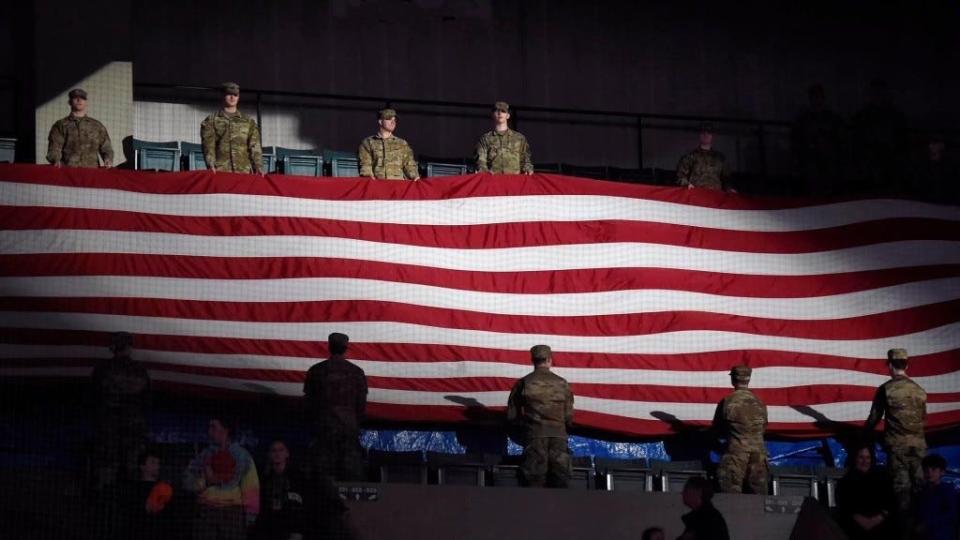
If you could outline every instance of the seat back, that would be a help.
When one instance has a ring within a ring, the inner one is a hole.
[[[426,177],[439,177],[463,175],[467,173],[467,166],[462,164],[428,162],[426,165]]]
[[[7,163],[15,163],[15,148],[17,139],[13,138],[0,138],[0,163],[6,162]]]
[[[182,169],[191,171],[206,170],[206,165],[201,144],[180,141],[180,145],[182,156]]]
[[[345,177],[354,178],[359,176],[359,162],[356,153],[331,150],[324,150],[323,155],[324,161],[330,163],[330,174],[334,177]]]
[[[653,491],[654,481],[654,474],[647,459],[643,458],[633,459],[595,458],[595,466],[599,480],[598,488],[613,491]]]
[[[135,165],[135,169],[140,170],[171,171],[176,171],[180,169],[180,150],[178,141],[160,142],[146,141],[133,139],[132,142],[134,153]]]
[[[382,483],[392,483],[427,484],[427,468],[421,451],[404,452],[390,452],[371,450],[368,455],[374,479]]]

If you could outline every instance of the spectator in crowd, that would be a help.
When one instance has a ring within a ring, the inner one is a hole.
[[[853,162],[855,182],[854,191],[858,193],[899,193],[904,188],[905,170],[908,153],[907,122],[902,112],[892,104],[888,87],[885,81],[877,79],[871,82],[869,89],[869,99],[867,105],[853,116],[851,121]]]
[[[174,495],[172,486],[167,482],[160,480],[160,468],[161,462],[159,454],[149,449],[142,452],[139,461],[140,478],[130,484],[130,492],[127,498],[129,506],[128,514],[129,518],[129,531],[128,538],[138,538],[146,540],[164,540],[169,537],[172,531],[171,524],[171,503]]]
[[[308,487],[300,471],[290,465],[290,451],[283,440],[275,440],[269,448],[267,465],[262,476],[260,500],[262,504],[256,527],[255,538],[262,540],[299,540],[303,538],[304,530],[304,506]]]
[[[641,540],[666,540],[664,529],[655,525],[654,527],[650,527],[644,530],[641,537]]]
[[[848,455],[847,472],[838,484],[836,513],[840,526],[852,540],[878,540],[895,538],[897,529],[894,520],[896,501],[887,475],[875,468],[875,458],[872,444],[865,443],[858,446]]]
[[[887,364],[891,379],[879,387],[875,395],[870,413],[864,428],[871,434],[881,418],[886,418],[883,440],[888,459],[888,469],[898,504],[898,522],[906,527],[912,496],[923,487],[923,476],[921,463],[926,451],[925,429],[926,411],[926,391],[906,375],[908,356],[906,349],[889,349]]]
[[[146,410],[149,406],[151,382],[147,371],[142,365],[131,358],[134,337],[126,332],[118,332],[111,335],[111,358],[99,361],[92,372],[91,383],[96,413],[93,458],[94,486],[99,489],[117,485],[119,480],[132,480],[139,476],[137,458],[145,448],[147,431]]]
[[[69,92],[70,114],[54,123],[49,133],[46,160],[56,167],[75,167],[96,168],[101,166],[101,158],[103,167],[112,167],[114,154],[108,132],[102,123],[86,114],[88,93],[83,89],[75,88]]]
[[[419,172],[412,148],[405,140],[394,135],[397,125],[397,114],[394,109],[388,108],[378,112],[378,132],[374,135],[365,138],[361,143],[358,151],[359,173],[361,177],[398,180],[420,180]]]
[[[243,114],[238,109],[240,89],[237,83],[227,82],[222,85],[223,95],[221,110],[208,116],[201,124],[201,137],[203,153],[207,168],[213,172],[222,171],[230,172],[264,174],[262,152],[259,126],[254,119]]]
[[[523,461],[520,468],[521,482],[527,487],[567,487],[572,471],[572,462],[568,446],[567,429],[572,424],[574,397],[566,380],[552,372],[552,351],[548,345],[537,345],[530,349],[534,371],[517,381],[513,386],[508,399],[507,422],[520,429],[519,442],[524,446]]]
[[[734,391],[723,399],[717,406],[712,425],[714,432],[720,437],[727,439],[727,447],[720,460],[717,474],[721,491],[726,492],[741,493],[745,483],[752,493],[766,495],[768,470],[767,453],[764,441],[764,435],[767,422],[767,409],[764,403],[748,389],[752,372],[751,367],[744,365],[738,365],[731,368],[730,375]]]
[[[960,203],[960,171],[949,153],[944,138],[938,134],[931,134],[927,139],[922,156],[913,167],[914,179],[910,191],[906,194],[922,199],[937,203],[956,204]]]
[[[198,510],[193,525],[193,540],[244,540],[248,530],[255,521],[260,508],[259,478],[255,464],[249,453],[239,444],[232,440],[233,424],[224,418],[214,417],[209,420],[208,433],[211,444],[190,462],[184,476],[184,489],[197,495]]]
[[[798,117],[793,126],[792,133],[793,147],[799,173],[802,183],[802,193],[806,195],[825,196],[835,194],[838,190],[840,181],[843,150],[844,124],[842,118],[827,107],[824,89],[820,84],[814,84],[808,90],[809,107]]]
[[[346,359],[349,337],[341,333],[333,333],[328,336],[329,358],[312,366],[307,373],[304,385],[307,413],[313,434],[312,449],[315,472],[343,481],[364,479],[363,453],[359,441],[359,426],[365,415],[368,388],[364,371]]]
[[[508,121],[511,117],[509,105],[501,100],[494,103],[492,115],[494,125],[493,129],[482,136],[476,147],[476,164],[478,172],[488,172],[496,174],[533,174],[534,170],[529,144],[522,134],[509,128]]]
[[[706,122],[701,125],[699,135],[699,147],[680,158],[677,168],[677,184],[691,188],[697,187],[715,190],[730,190],[729,182],[730,170],[724,154],[713,149],[714,127],[712,123]]]
[[[958,531],[958,511],[958,494],[951,484],[940,482],[947,468],[946,460],[940,454],[932,454],[927,456],[922,460],[922,464],[926,485],[917,497],[915,508],[915,537],[920,540],[956,540]]]
[[[678,540],[729,540],[730,536],[724,516],[712,505],[713,489],[708,479],[698,476],[694,476],[687,480],[682,492],[682,502],[692,510],[681,517],[685,528]]]

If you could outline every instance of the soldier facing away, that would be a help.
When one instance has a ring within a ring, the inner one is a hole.
[[[261,141],[259,128],[255,120],[238,111],[239,87],[236,83],[223,83],[223,98],[221,110],[207,117],[201,124],[201,138],[204,157],[208,169],[214,172],[220,171],[263,174]]]
[[[116,332],[111,337],[112,358],[100,361],[92,372],[92,389],[96,403],[96,421],[94,459],[95,486],[99,488],[116,485],[119,479],[131,480],[137,478],[139,454],[145,449],[147,429],[145,411],[149,403],[151,382],[147,370],[140,364],[130,359],[134,336],[125,332]]]
[[[328,338],[330,358],[314,365],[308,370],[304,386],[308,419],[314,435],[312,446],[315,467],[318,473],[344,481],[363,479],[363,458],[359,438],[359,425],[364,416],[368,389],[364,370],[345,359],[349,340],[347,335],[333,332]]]
[[[365,138],[361,143],[358,150],[359,171],[360,177],[397,180],[419,180],[419,173],[412,149],[406,141],[394,135],[397,124],[397,112],[393,109],[387,108],[378,112],[378,130],[377,134]]]
[[[926,415],[926,392],[906,375],[908,356],[906,349],[890,349],[887,354],[887,363],[891,379],[879,387],[875,395],[870,413],[865,425],[867,431],[872,432],[882,417],[886,419],[883,441],[888,457],[888,467],[902,520],[910,508],[912,496],[923,487],[922,460],[926,452],[926,444],[924,430]]]
[[[572,424],[574,397],[566,380],[550,371],[552,364],[552,351],[548,345],[537,345],[530,349],[534,371],[519,380],[513,385],[508,402],[507,421],[521,429],[521,443],[524,447],[523,462],[520,468],[521,481],[525,486],[540,487],[546,486],[566,488],[572,472],[572,464],[568,446],[567,428]]]
[[[768,419],[766,405],[748,389],[752,371],[747,365],[737,365],[732,368],[730,373],[732,385],[736,389],[719,403],[713,421],[713,428],[716,433],[727,438],[727,447],[718,465],[718,479],[722,492],[741,493],[745,482],[754,494],[766,494],[768,469],[766,448],[764,444],[764,434]]]
[[[102,123],[86,115],[87,95],[84,89],[76,88],[69,92],[70,115],[57,121],[51,128],[48,139],[47,161],[55,166],[98,168],[102,159],[103,167],[112,167],[114,155],[107,130]]]
[[[498,174],[533,174],[534,170],[529,144],[523,135],[509,128],[508,121],[510,117],[509,106],[506,102],[499,101],[494,104],[492,114],[494,129],[484,134],[478,143],[476,149],[476,161],[478,172],[488,172]]]
[[[728,182],[730,175],[730,171],[725,156],[712,148],[714,133],[714,126],[710,123],[703,123],[700,130],[698,148],[688,153],[681,158],[677,167],[677,184],[691,188],[697,187],[715,190],[729,190]]]

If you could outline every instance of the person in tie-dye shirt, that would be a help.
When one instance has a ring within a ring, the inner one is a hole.
[[[207,429],[212,444],[193,459],[187,469],[184,480],[184,489],[197,494],[198,509],[193,528],[193,540],[245,539],[247,530],[256,520],[260,505],[259,480],[255,464],[250,454],[239,444],[231,440],[232,424],[222,418],[211,418]]]

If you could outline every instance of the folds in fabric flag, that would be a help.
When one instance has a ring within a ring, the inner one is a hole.
[[[928,425],[932,430],[960,424],[960,208],[883,198],[834,202],[758,200],[723,193],[613,183],[550,175],[470,175],[411,183],[206,173],[155,173],[0,164],[0,377],[83,377],[106,352],[107,333],[121,330],[137,334],[134,358],[147,364],[153,380],[182,389],[204,387],[299,396],[307,367],[326,356],[326,336],[333,330],[351,335],[350,358],[364,369],[369,379],[371,416],[389,420],[457,422],[477,417],[464,404],[489,409],[492,416],[505,406],[511,383],[530,370],[528,348],[541,342],[553,347],[556,371],[570,382],[576,395],[577,425],[635,435],[666,435],[676,423],[708,424],[718,401],[730,391],[729,366],[743,362],[753,367],[752,389],[768,404],[771,434],[807,436],[865,420],[875,388],[886,379],[885,351],[905,347],[911,354],[910,374],[928,393]]]

